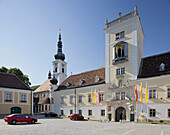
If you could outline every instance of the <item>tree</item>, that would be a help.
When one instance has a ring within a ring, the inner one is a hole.
[[[0,67],[0,72],[2,72],[14,74],[28,86],[32,85],[31,84],[29,81],[29,79],[28,75],[24,75],[22,71],[21,70],[17,68],[13,68],[7,69],[6,67],[2,67],[1,69]]]
[[[0,72],[3,72],[5,73],[9,70],[7,68],[2,66],[0,69]]]

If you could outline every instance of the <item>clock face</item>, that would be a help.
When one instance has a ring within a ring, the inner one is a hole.
[[[58,66],[58,63],[56,63],[55,66]]]

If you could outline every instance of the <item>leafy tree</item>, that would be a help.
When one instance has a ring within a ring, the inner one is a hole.
[[[20,69],[16,68],[12,68],[8,69],[4,67],[2,67],[1,69],[0,67],[0,72],[2,72],[14,74],[28,86],[32,85],[31,84],[29,81],[29,79],[28,75],[24,75],[22,71]]]
[[[5,73],[9,70],[7,68],[2,66],[0,69],[0,72],[3,72]]]

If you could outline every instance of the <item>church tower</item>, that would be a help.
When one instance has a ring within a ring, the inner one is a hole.
[[[112,21],[108,22],[108,20],[107,19],[105,25],[106,27],[104,31],[105,31],[105,64],[106,68],[105,69],[105,73],[106,83],[110,83],[114,85],[119,87],[120,86],[128,84],[128,80],[136,80],[138,75],[141,59],[143,56],[143,42],[144,36],[142,27],[139,15],[138,16],[137,6],[135,6],[134,11],[123,16],[121,16],[121,11],[118,15],[118,18]]]
[[[67,63],[63,60],[65,60],[65,56],[62,52],[62,48],[61,33],[61,28],[59,31],[59,39],[57,47],[58,45],[58,49],[57,54],[54,55],[55,61],[52,62],[53,66],[53,77],[54,77],[58,80],[58,84],[56,85],[60,85],[67,77]]]

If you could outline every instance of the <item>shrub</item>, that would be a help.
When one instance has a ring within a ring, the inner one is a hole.
[[[165,121],[161,120],[158,122],[162,123]]]

